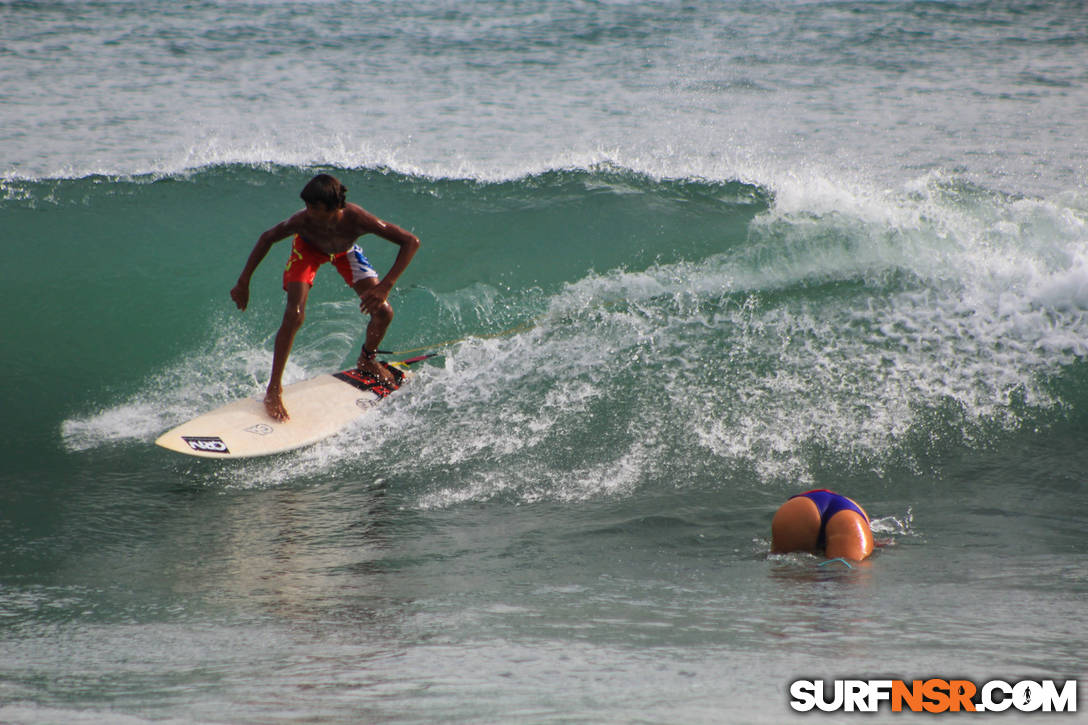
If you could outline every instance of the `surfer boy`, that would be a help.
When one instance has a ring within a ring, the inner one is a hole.
[[[785,553],[800,551],[822,553],[830,559],[840,558],[860,561],[872,554],[874,543],[869,518],[865,511],[853,500],[825,489],[816,489],[793,496],[778,509],[772,520],[772,553]]]
[[[290,418],[282,400],[282,376],[297,332],[304,320],[306,304],[318,267],[329,261],[359,296],[361,312],[371,315],[357,367],[387,382],[393,382],[392,375],[376,360],[376,352],[393,318],[393,310],[387,299],[393,286],[409,264],[421,244],[419,239],[408,231],[378,218],[358,205],[346,202],[346,187],[332,175],[319,174],[307,183],[300,195],[306,207],[260,235],[230,295],[240,310],[245,310],[249,300],[249,285],[252,274],[274,244],[293,235],[293,244],[283,276],[283,284],[287,297],[283,319],[275,340],[272,369],[264,401],[268,414],[279,422]],[[355,241],[369,232],[400,246],[395,261],[381,280]]]

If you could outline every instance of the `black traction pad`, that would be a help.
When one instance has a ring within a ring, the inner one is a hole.
[[[383,362],[383,366],[393,374],[395,382],[392,386],[378,379],[371,373],[355,368],[346,370],[333,374],[334,377],[353,386],[360,390],[371,391],[383,398],[399,388],[404,376],[404,372],[396,367]]]

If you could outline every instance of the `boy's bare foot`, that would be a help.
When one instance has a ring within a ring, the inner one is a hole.
[[[395,385],[395,379],[391,372],[373,356],[369,355],[364,351],[360,356],[357,362],[357,368],[373,375],[380,381],[389,385]]]
[[[290,419],[282,400],[280,391],[268,390],[264,400],[265,407],[270,417],[279,422],[285,422]]]

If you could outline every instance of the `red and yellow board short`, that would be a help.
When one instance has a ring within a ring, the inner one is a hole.
[[[312,286],[318,267],[327,262],[331,262],[350,287],[359,281],[368,278],[378,278],[378,274],[368,261],[361,248],[357,244],[342,254],[330,255],[319,251],[303,240],[300,235],[296,235],[283,275],[284,290],[289,282],[302,282]]]

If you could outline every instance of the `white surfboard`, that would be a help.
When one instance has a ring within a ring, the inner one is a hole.
[[[394,374],[397,383],[391,386],[381,383],[371,375],[355,369],[322,375],[283,387],[282,397],[290,418],[285,422],[277,422],[268,415],[263,403],[263,397],[239,400],[197,417],[161,435],[154,443],[169,450],[188,455],[209,458],[244,458],[271,455],[307,446],[330,436],[345,427],[403,384],[411,376],[403,363],[384,363]]]

